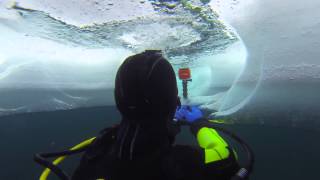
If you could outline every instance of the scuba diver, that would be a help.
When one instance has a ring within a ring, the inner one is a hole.
[[[179,131],[179,126],[175,125],[174,118],[178,121],[183,119],[192,123],[191,127],[191,131],[195,136],[200,131],[202,114],[198,108],[194,107],[180,107],[175,114],[179,102],[177,85],[175,73],[169,62],[163,57],[159,51],[147,51],[130,57],[125,60],[117,72],[115,86],[115,99],[117,107],[121,114],[122,118],[120,125],[110,129],[106,129],[94,143],[89,148],[83,157],[79,166],[74,173],[72,179],[75,180],[90,180],[102,178],[114,180],[127,179],[151,179],[155,180],[172,179],[213,179],[226,180],[231,178],[239,169],[239,167],[232,150],[223,139],[219,139],[219,142],[215,142],[217,147],[210,151],[210,147],[206,149],[180,145],[173,145],[175,137]],[[207,156],[216,156],[211,158]]]
[[[130,179],[151,180],[191,180],[195,179],[200,180],[210,179],[215,180],[247,179],[252,168],[253,161],[249,147],[249,153],[250,164],[242,169],[238,163],[236,153],[219,134],[216,130],[207,126],[207,121],[199,108],[194,106],[181,105],[179,97],[175,73],[170,63],[162,56],[161,51],[147,50],[147,51],[128,57],[119,68],[116,76],[114,93],[116,105],[122,117],[120,124],[104,129],[86,148],[79,165],[75,170],[71,178],[73,180],[125,180]],[[197,139],[200,147],[175,144],[175,137],[180,131],[180,125],[190,125],[190,131]],[[53,170],[57,170],[55,166],[42,160],[42,156],[50,157],[50,154],[37,154],[34,159]],[[230,134],[236,140],[237,136]]]

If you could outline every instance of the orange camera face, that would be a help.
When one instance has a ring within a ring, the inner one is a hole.
[[[191,72],[189,68],[181,68],[183,69],[179,69],[178,75],[179,73],[179,78],[182,80],[187,80],[191,78]]]

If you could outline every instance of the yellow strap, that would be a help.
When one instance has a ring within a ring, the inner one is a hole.
[[[90,145],[92,142],[96,137],[95,137],[88,139],[76,145],[69,150],[77,150],[86,146]],[[42,173],[39,179],[40,180],[47,180],[47,178],[49,175],[51,171],[49,168],[46,168]],[[67,156],[61,156],[59,157],[52,162],[54,163],[52,164],[57,165],[63,161]]]

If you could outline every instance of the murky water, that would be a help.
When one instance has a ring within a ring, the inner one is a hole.
[[[101,129],[119,121],[120,116],[114,107],[97,107],[95,108],[79,109],[67,111],[33,113],[2,117],[0,119],[1,151],[0,160],[0,179],[10,179],[14,180],[31,179],[37,179],[43,169],[32,161],[33,154],[37,152],[60,150],[71,146],[85,139],[96,135]],[[303,179],[317,179],[318,175],[317,171],[318,167],[320,147],[318,140],[320,137],[320,132],[307,129],[251,125],[226,125],[226,127],[236,132],[252,146],[256,156],[256,161],[253,174],[251,179],[256,180],[268,180],[272,179],[277,180],[290,179],[294,180]],[[182,143],[195,145],[196,142],[185,127],[178,137],[177,142]],[[78,158],[70,158],[65,161],[62,166],[70,174],[78,162]],[[53,175],[50,179],[55,179]]]

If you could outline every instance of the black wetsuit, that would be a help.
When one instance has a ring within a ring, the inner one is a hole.
[[[182,145],[164,146],[144,154],[139,158],[131,160],[127,159],[118,159],[114,146],[118,129],[116,128],[108,128],[102,132],[98,138],[91,145],[82,158],[80,164],[73,174],[72,180],[94,180],[98,179],[113,180],[166,180],[200,180],[204,179],[217,180],[228,180],[239,170],[239,166],[235,158],[233,153],[226,159],[212,163],[204,164],[204,153],[202,148]]]

